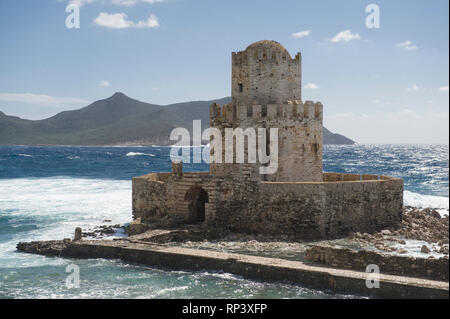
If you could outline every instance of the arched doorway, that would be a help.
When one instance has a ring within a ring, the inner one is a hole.
[[[205,205],[208,201],[208,195],[206,191],[202,187],[195,185],[190,188],[187,192],[185,196],[185,201],[189,201],[188,210],[188,220],[192,222],[204,222],[206,217],[205,214]]]

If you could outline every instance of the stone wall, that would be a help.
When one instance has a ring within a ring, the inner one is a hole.
[[[140,218],[143,223],[150,223],[154,221],[162,221],[168,213],[175,210],[176,201],[174,200],[175,196],[175,189],[173,189],[169,183],[159,180],[160,174],[150,174],[139,177],[132,178],[132,202],[133,220]]]
[[[271,234],[281,233],[301,238],[334,238],[344,236],[355,231],[372,233],[387,227],[394,227],[401,222],[403,202],[403,182],[398,179],[383,180],[340,182],[299,183],[265,182],[252,182],[237,184],[221,183],[218,192],[224,190],[228,195],[221,198],[220,206],[216,207],[216,222],[238,232],[247,232]]]
[[[306,251],[305,259],[309,261],[322,263],[334,267],[349,269],[365,272],[367,266],[373,264],[379,266],[380,273],[406,276],[430,278],[431,279],[449,281],[449,262],[448,258],[433,259],[425,258],[416,258],[412,257],[383,254],[365,250],[358,251],[345,248],[339,248],[322,245],[316,245]]]
[[[189,222],[192,218],[190,203],[186,195],[192,187],[201,187],[208,195],[205,212],[206,218],[204,226],[225,228],[237,232],[275,235],[280,233],[298,238],[333,238],[345,236],[351,232],[363,232],[372,233],[388,227],[396,227],[401,221],[403,202],[403,182],[399,179],[359,180],[339,182],[263,182],[249,178],[248,176],[221,178],[205,173],[183,173],[181,177],[174,175],[168,178],[163,175],[165,182],[158,181],[158,174],[152,174],[133,179],[133,218],[141,218],[142,222],[164,224],[175,220]],[[324,174],[327,178],[333,175]]]
[[[215,216],[216,188],[217,179],[213,178],[209,173],[183,173],[178,166],[173,166],[173,173],[163,174],[155,173],[132,178],[132,200],[133,220],[140,218],[140,221],[145,224],[152,224],[158,226],[167,226],[179,223],[184,223],[193,222],[190,210],[189,201],[187,195],[190,190],[195,187],[200,187],[207,192],[209,199],[206,205],[205,213],[207,221]]]

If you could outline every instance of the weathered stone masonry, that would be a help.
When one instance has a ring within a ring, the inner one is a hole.
[[[225,128],[278,128],[278,170],[275,174],[265,175],[259,174],[260,163],[211,163],[209,173],[191,173],[183,172],[181,163],[173,163],[172,173],[156,173],[133,178],[133,216],[136,224],[147,226],[168,226],[178,223],[200,222],[206,227],[219,227],[238,232],[290,235],[299,238],[326,238],[343,236],[351,232],[373,232],[388,227],[395,227],[401,220],[403,200],[403,180],[384,176],[322,173],[323,105],[319,102],[301,101],[301,56],[299,52],[293,60],[281,45],[273,41],[261,41],[251,45],[244,51],[232,54],[233,69],[232,76],[232,103],[222,106],[213,104],[210,109],[210,125],[224,133]],[[222,158],[226,149],[223,145]],[[244,145],[246,155],[248,145]]]
[[[208,201],[205,205],[205,227],[225,227],[232,231],[269,234],[287,234],[302,238],[323,238],[338,237],[353,232],[371,232],[396,225],[401,219],[403,189],[401,180],[382,177],[382,179],[346,181],[300,182],[264,182],[233,178],[218,178],[208,174],[186,173],[180,178],[167,174],[151,174],[133,178],[133,213],[135,219],[140,218],[143,223],[165,226],[177,221],[196,222],[196,214],[190,200],[186,199],[186,194],[191,190],[199,187],[208,193]],[[335,174],[324,173],[325,179]],[[349,175],[341,175],[345,179]]]

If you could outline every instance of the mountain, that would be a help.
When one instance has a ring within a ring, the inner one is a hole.
[[[70,111],[65,111],[46,119],[34,121],[6,115],[0,111],[0,145],[166,145],[174,143],[168,140],[173,128],[180,127],[192,128],[192,119],[201,119],[203,129],[209,126],[209,107],[212,103],[225,104],[230,102],[230,97],[209,101],[197,101],[173,104],[164,106],[146,103],[131,98],[122,93],[116,93],[109,98],[97,101],[81,109]],[[324,127],[324,144],[355,144],[352,140],[338,134],[333,134]]]
[[[356,143],[352,140],[340,134],[334,133],[333,133],[327,129],[328,128],[323,127],[323,138],[324,144],[333,145],[352,145]]]

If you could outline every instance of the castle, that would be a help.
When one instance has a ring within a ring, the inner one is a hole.
[[[236,232],[260,234],[281,234],[301,238],[333,238],[346,235],[351,232],[372,232],[398,225],[401,220],[403,205],[403,181],[393,177],[361,174],[324,173],[322,167],[323,106],[320,102],[302,101],[301,91],[302,75],[302,58],[299,52],[293,59],[282,45],[274,41],[260,41],[249,45],[245,51],[232,53],[232,102],[222,106],[213,103],[210,108],[210,126],[223,133],[228,128],[278,129],[278,166],[276,172],[269,174],[260,174],[260,163],[211,162],[209,172],[201,173],[183,172],[181,163],[173,162],[171,173],[155,173],[133,178],[133,222],[131,226],[141,230],[151,227],[161,227],[174,225],[178,223],[195,223],[206,228],[223,228]],[[214,141],[211,141],[211,155],[225,158],[227,149],[223,144],[219,154],[215,153]],[[243,147],[248,160],[249,155],[248,144]]]

